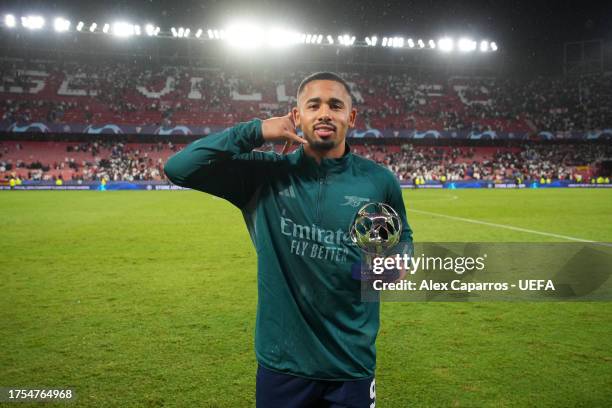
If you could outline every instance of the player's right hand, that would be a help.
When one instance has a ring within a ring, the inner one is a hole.
[[[284,154],[288,152],[293,143],[303,144],[307,144],[306,140],[297,135],[295,124],[294,124],[291,112],[282,117],[273,117],[262,121],[262,132],[264,140],[268,142],[284,141],[285,143],[282,153]]]

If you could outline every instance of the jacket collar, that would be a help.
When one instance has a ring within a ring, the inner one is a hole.
[[[319,174],[332,173],[339,173],[347,169],[350,165],[353,158],[353,154],[348,143],[345,141],[346,148],[342,157],[333,159],[323,158],[320,164],[313,158],[305,153],[302,145],[295,151],[298,157],[298,161],[305,170],[309,173]]]

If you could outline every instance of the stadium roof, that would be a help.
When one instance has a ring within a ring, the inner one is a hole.
[[[62,16],[76,23],[81,20],[98,21],[126,20],[152,23],[165,28],[183,26],[195,29],[220,28],[237,19],[249,19],[266,24],[281,23],[302,32],[345,33],[362,37],[378,34],[379,40],[385,35],[400,35],[417,38],[439,38],[445,35],[457,37],[466,35],[476,39],[489,38],[497,42],[505,52],[525,62],[549,61],[559,56],[561,45],[567,41],[599,38],[612,39],[612,26],[606,23],[612,15],[612,6],[609,2],[559,1],[533,1],[529,2],[496,0],[463,2],[453,1],[417,1],[413,0],[357,1],[312,0],[308,1],[274,0],[253,1],[245,0],[150,0],[146,3],[123,0],[93,1],[74,1],[62,0],[48,1],[6,0],[0,7],[0,13],[20,15],[37,14],[49,17]]]

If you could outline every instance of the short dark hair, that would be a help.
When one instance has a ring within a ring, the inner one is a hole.
[[[328,80],[337,82],[343,85],[352,101],[352,96],[350,88],[347,82],[341,77],[337,74],[333,72],[317,72],[310,75],[303,79],[298,88],[297,96],[299,97],[305,86],[309,83],[313,81],[320,80]]]

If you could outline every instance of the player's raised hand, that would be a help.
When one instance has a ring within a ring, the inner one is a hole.
[[[267,119],[262,122],[262,132],[264,140],[268,142],[284,141],[285,143],[282,153],[284,154],[288,152],[291,146],[294,142],[300,144],[307,144],[307,141],[297,135],[296,128],[291,113],[281,117],[274,117]]]

